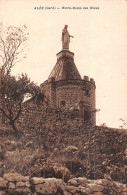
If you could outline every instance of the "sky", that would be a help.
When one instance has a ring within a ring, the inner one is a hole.
[[[16,75],[23,72],[28,74],[29,77],[38,84],[43,83],[48,77],[56,62],[56,54],[62,50],[61,36],[64,25],[68,25],[69,34],[75,36],[71,40],[70,47],[70,51],[74,52],[75,55],[74,60],[77,67],[82,77],[86,75],[95,80],[96,86],[96,108],[101,110],[97,114],[97,125],[102,125],[104,122],[109,127],[119,128],[123,123],[118,119],[123,118],[127,124],[127,110],[126,112],[127,104],[127,0],[76,0],[30,0],[0,0],[0,21],[6,26],[10,25],[15,26],[26,25],[28,28],[29,36],[28,45],[24,51],[28,57],[17,64],[12,70],[12,74]],[[90,9],[90,7],[95,7],[100,9]],[[123,128],[127,128],[126,123]],[[36,9],[42,7],[45,9]],[[55,9],[48,9],[53,7]],[[77,9],[73,9],[74,6]],[[67,9],[62,9],[63,7]]]

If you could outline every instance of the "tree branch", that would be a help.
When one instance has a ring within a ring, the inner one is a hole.
[[[19,117],[22,111],[21,107],[21,103],[20,105],[20,109],[17,114],[17,116],[12,120],[15,121],[19,118]]]
[[[1,110],[5,116],[10,120],[9,116],[7,115],[3,108],[0,108],[0,112]]]

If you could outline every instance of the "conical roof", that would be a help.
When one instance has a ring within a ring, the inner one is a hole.
[[[74,53],[71,52],[67,50],[63,50],[57,54],[57,62],[50,74],[48,79],[51,79],[49,78],[54,77],[55,79],[55,81],[64,80],[77,79],[81,79],[81,77],[76,66],[74,62]]]

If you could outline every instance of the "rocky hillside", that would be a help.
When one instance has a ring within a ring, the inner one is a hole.
[[[27,118],[25,122],[20,124],[19,128],[20,134],[18,140],[15,136],[13,131],[8,127],[2,127],[0,130],[0,177],[2,177],[6,174],[15,172],[20,174],[24,176],[28,176],[31,178],[36,177],[51,178],[62,179],[66,183],[73,178],[85,177],[89,180],[99,180],[103,181],[105,174],[110,176],[112,181],[116,181],[125,184],[127,183],[127,134],[126,130],[112,129],[104,127],[94,127],[90,124],[85,124],[83,125],[81,121],[72,114],[59,111],[51,111],[44,113],[40,121],[36,122],[35,120],[31,121]]]

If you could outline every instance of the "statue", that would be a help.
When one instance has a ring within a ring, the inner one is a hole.
[[[67,26],[66,24],[62,32],[62,49],[65,50],[69,50],[70,37],[75,38],[73,36],[69,35],[67,28],[68,28],[68,24]]]

